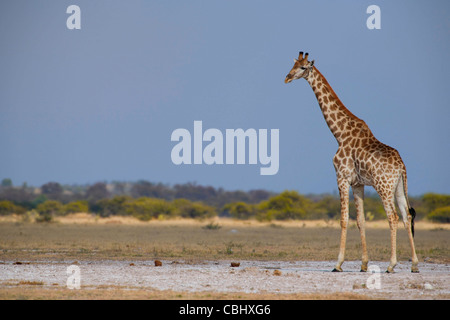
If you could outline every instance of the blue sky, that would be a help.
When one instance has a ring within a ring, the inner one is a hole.
[[[286,86],[283,81],[299,51],[308,52],[347,108],[367,123],[377,138],[399,151],[407,167],[410,194],[417,195],[427,192],[450,193],[449,161],[450,157],[449,128],[450,115],[448,97],[450,66],[448,59],[450,44],[450,2],[444,1],[373,1],[78,1],[8,1],[0,3],[0,179],[11,178],[15,186],[23,183],[38,186],[53,180],[67,185],[104,181],[129,181],[146,180],[171,184],[191,182],[233,190],[238,189],[297,190],[302,193],[332,192],[337,190],[332,158],[337,149],[337,143],[325,123],[313,92],[305,80],[298,80]],[[203,128],[232,129],[279,129],[279,172],[274,176],[260,176],[259,165],[174,165],[171,160],[171,133],[178,128],[187,128],[192,134],[194,120],[202,120]],[[81,8],[81,30],[68,30],[66,8],[74,3]],[[381,30],[368,30],[366,8],[374,3],[381,8]]]

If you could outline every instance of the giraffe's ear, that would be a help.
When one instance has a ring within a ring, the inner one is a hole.
[[[310,63],[310,67],[312,67],[313,66],[315,61],[313,59]]]
[[[295,58],[293,59],[295,64],[297,62],[299,61]]]

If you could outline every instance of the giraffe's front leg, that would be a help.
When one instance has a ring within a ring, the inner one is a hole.
[[[363,206],[364,198],[364,185],[354,185],[352,187],[355,203],[357,214],[357,225],[359,229],[361,238],[362,250],[362,257],[361,272],[366,272],[368,268],[368,257],[366,241],[365,230],[365,219]]]
[[[349,182],[343,179],[342,180],[338,180],[338,184],[340,196],[341,208],[341,221],[340,219],[341,228],[340,251],[339,250],[338,260],[333,272],[342,272],[341,266],[344,261],[346,241],[347,234],[347,230],[349,214]]]

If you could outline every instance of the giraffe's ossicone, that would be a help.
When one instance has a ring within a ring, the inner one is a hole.
[[[336,173],[341,205],[341,232],[340,249],[337,263],[333,271],[342,271],[341,265],[344,261],[345,248],[349,215],[349,190],[351,186],[353,192],[357,214],[357,222],[360,232],[362,244],[362,262],[361,271],[367,271],[368,259],[365,234],[365,220],[363,207],[364,191],[364,185],[372,186],[380,196],[388,218],[391,234],[391,258],[387,272],[393,272],[394,268],[397,263],[396,252],[396,237],[398,218],[394,200],[396,200],[408,235],[412,253],[412,272],[418,272],[418,259],[416,255],[414,243],[414,223],[415,211],[410,205],[408,200],[406,168],[397,150],[380,142],[373,134],[366,123],[350,112],[340,100],[325,78],[314,65],[314,61],[308,61],[308,53],[300,52],[298,58],[294,60],[294,65],[284,80],[286,84],[294,80],[303,78],[309,83],[315,94],[326,122],[337,141],[339,147],[333,159],[333,163]]]

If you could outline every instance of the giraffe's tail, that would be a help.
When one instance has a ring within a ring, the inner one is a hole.
[[[411,216],[411,229],[412,235],[414,238],[414,222],[416,215],[416,213],[414,209],[410,204],[408,199],[408,195],[407,180],[406,171],[403,171],[401,178],[402,178],[403,186],[403,190],[406,201],[406,202],[410,216]]]
[[[413,209],[415,208],[410,207],[409,210],[409,212],[411,216],[411,229],[412,235],[414,238],[414,221],[416,214],[415,210]]]

